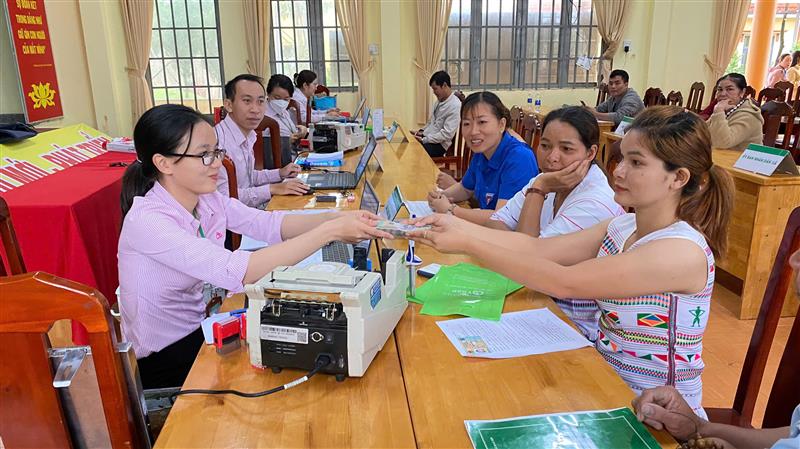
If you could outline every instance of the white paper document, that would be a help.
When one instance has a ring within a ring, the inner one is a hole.
[[[408,209],[410,215],[414,215],[418,218],[425,217],[434,214],[427,201],[405,201],[406,208]]]
[[[437,324],[462,356],[469,357],[498,358],[507,358],[577,349],[593,345],[587,339],[560,319],[548,309],[544,308],[502,314],[501,319],[497,322],[468,318],[438,321]]]

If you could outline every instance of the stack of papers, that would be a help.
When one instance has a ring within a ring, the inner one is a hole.
[[[118,137],[111,140],[103,143],[106,150],[111,151],[127,153],[136,153],[134,142],[131,138],[123,137]]]
[[[477,449],[536,448],[570,449],[574,448],[657,449],[662,447],[636,418],[630,409],[621,408],[611,410],[539,415],[497,420],[469,420],[464,422],[473,447]]]
[[[492,322],[470,318],[457,319],[446,321],[438,321],[437,324],[462,356],[466,357],[503,358],[517,357],[576,349],[591,346],[588,340],[560,319],[548,309],[536,309],[502,314],[500,322]]]

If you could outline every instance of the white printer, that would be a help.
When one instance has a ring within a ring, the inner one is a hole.
[[[244,287],[249,302],[247,313],[247,335],[251,364],[260,368],[269,368],[278,373],[282,368],[313,369],[319,354],[328,355],[333,362],[322,368],[320,372],[336,375],[337,380],[344,380],[345,376],[362,377],[368,366],[385,343],[407,307],[406,292],[408,281],[403,252],[397,250],[385,263],[385,283],[380,273],[359,271],[341,263],[325,262],[303,268],[293,267],[279,267],[257,282]]]

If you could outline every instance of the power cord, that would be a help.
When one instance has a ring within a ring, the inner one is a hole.
[[[189,389],[176,392],[171,398],[181,395],[196,394],[208,394],[212,395],[223,394],[228,394],[248,398],[255,398],[265,396],[297,386],[305,382],[315,375],[323,368],[333,362],[332,356],[326,354],[319,354],[316,359],[314,368],[305,375],[293,381],[278,387],[263,391],[251,393],[229,389],[221,390],[199,389]]]

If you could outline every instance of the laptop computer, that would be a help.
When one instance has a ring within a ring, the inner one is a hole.
[[[354,251],[354,246],[365,247],[368,258],[372,240],[366,240],[354,245],[352,245],[339,241],[332,242],[322,248],[322,260],[328,262],[335,262],[346,263],[353,258]],[[368,181],[365,181],[364,187],[359,208],[366,211],[377,214],[380,203],[377,195],[374,189]]]
[[[356,172],[335,172],[313,173],[297,176],[299,178],[314,189],[351,189],[355,188],[366,170],[367,165],[376,147],[376,142],[373,136],[364,148],[355,171]]]
[[[407,210],[410,216],[423,217],[430,215],[433,213],[428,204],[427,201],[406,201],[398,185],[393,190],[384,207],[382,214],[383,217],[390,221],[395,221],[396,218],[401,208],[405,207]]]

